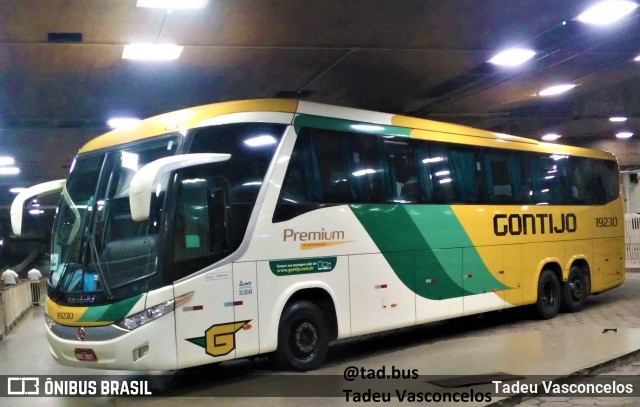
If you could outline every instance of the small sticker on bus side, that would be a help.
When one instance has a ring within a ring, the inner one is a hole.
[[[209,273],[205,274],[205,280],[208,281],[226,279],[230,279],[231,277],[231,273],[229,272],[212,272],[214,273]]]

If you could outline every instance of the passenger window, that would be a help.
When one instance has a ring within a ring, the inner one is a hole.
[[[434,197],[434,202],[439,203],[448,203],[456,200],[456,190],[454,187],[454,181],[452,177],[449,162],[446,145],[439,143],[428,143],[428,156],[425,163],[428,167],[429,171],[429,177],[433,185]]]
[[[527,171],[524,167],[522,158],[520,153],[507,151],[508,150],[488,149],[484,151],[484,169],[488,195],[490,203],[524,203],[528,202],[530,187],[527,177]]]
[[[447,203],[470,203],[481,202],[485,201],[484,181],[482,177],[482,165],[480,159],[480,149],[453,144],[446,145],[442,143],[429,143],[431,177],[436,202]]]
[[[595,195],[597,193],[595,172],[594,164],[594,160],[578,157],[570,157],[569,162],[571,169],[570,177],[571,193],[572,202],[578,204],[594,204],[596,201]]]
[[[418,167],[415,163],[415,152],[410,140],[390,137],[388,138],[382,138],[383,152],[384,157],[383,162],[386,183],[386,194],[385,201],[401,203],[418,202],[422,201],[422,190],[419,179],[418,172]]]
[[[596,185],[596,191],[600,191],[600,195],[597,198],[597,203],[603,204],[615,200],[619,195],[620,191],[620,187],[618,167],[617,163],[615,161],[605,160],[597,160],[595,163]]]
[[[569,184],[568,163],[568,156],[556,154],[550,155],[543,155],[535,154],[530,157],[530,164],[534,201],[539,204],[568,204],[572,202],[571,193],[571,188]]]
[[[358,172],[360,178],[361,178],[366,190],[366,200],[370,203],[380,203],[387,202],[389,197],[393,195],[393,187],[391,178],[391,169],[385,153],[382,138],[370,135],[354,134],[350,136],[359,140],[363,148],[364,156],[364,164]]]

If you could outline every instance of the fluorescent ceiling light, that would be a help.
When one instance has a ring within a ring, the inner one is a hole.
[[[125,46],[122,56],[123,59],[154,61],[173,60],[178,59],[183,49],[182,46],[171,44],[130,44]]]
[[[15,162],[14,158],[6,156],[0,156],[0,165],[13,165]]]
[[[245,140],[244,141],[245,144],[251,147],[256,147],[274,144],[277,142],[275,138],[269,135],[262,135],[264,136],[259,136]]]
[[[360,124],[354,124],[356,125],[351,125],[350,127],[356,130],[365,131],[383,131],[385,127],[381,126],[372,125]]]
[[[620,132],[616,134],[616,137],[621,139],[625,139],[629,138],[633,136],[633,133],[631,132]]]
[[[137,126],[141,121],[140,119],[132,118],[112,118],[107,121],[107,123],[110,127],[115,129],[120,128],[132,128]]]
[[[577,85],[571,84],[563,84],[559,85],[556,85],[542,90],[537,94],[540,96],[551,96],[560,94],[574,88]]]
[[[426,164],[430,163],[441,162],[443,161],[443,157],[431,157],[433,158],[428,158],[421,161]]]
[[[368,174],[372,174],[376,173],[376,171],[372,169],[362,169],[364,170],[359,170],[352,173],[355,176],[362,176]]]
[[[44,213],[44,210],[36,209],[32,209],[28,212],[32,215],[39,215]]]
[[[0,175],[15,175],[20,173],[20,169],[17,167],[0,167]]]
[[[139,156],[137,154],[123,151],[121,154],[122,166],[124,168],[128,168],[134,171],[138,171],[139,168],[138,163]]]
[[[635,10],[638,6],[635,2],[623,0],[608,0],[596,4],[585,11],[576,18],[579,21],[590,24],[597,25],[606,25],[611,24],[621,19]]]
[[[627,117],[619,116],[614,116],[609,118],[609,121],[614,122],[625,122],[627,119]]]
[[[19,193],[24,191],[28,188],[19,187],[9,188],[9,192],[14,193]]]
[[[490,59],[488,62],[496,65],[505,66],[511,67],[520,65],[531,59],[536,53],[532,50],[524,49],[508,49],[499,53]]]
[[[543,141],[553,141],[558,139],[561,138],[561,135],[553,133],[548,133],[550,134],[546,134],[541,137]]]
[[[182,184],[193,184],[202,183],[206,182],[206,180],[201,178],[195,178],[193,179],[184,179],[182,180]]]
[[[138,0],[136,5],[137,7],[150,8],[178,9],[190,9],[205,8],[209,0]]]

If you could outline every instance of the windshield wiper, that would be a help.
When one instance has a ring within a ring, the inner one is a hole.
[[[87,234],[87,239],[89,244],[91,257],[93,263],[94,263],[99,275],[102,282],[103,287],[108,299],[111,300],[114,298],[110,289],[107,283],[106,278],[101,266],[97,249],[94,238],[92,233],[88,231]]]

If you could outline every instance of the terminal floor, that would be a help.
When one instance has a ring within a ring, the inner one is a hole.
[[[310,374],[341,378],[345,367],[352,366],[377,369],[383,366],[418,370],[419,375],[443,375],[450,376],[488,374],[499,372],[528,377],[532,375],[562,376],[612,360],[640,349],[640,273],[627,273],[627,280],[623,286],[603,294],[589,297],[585,310],[575,314],[561,314],[548,322],[531,319],[523,308],[464,318],[343,342],[331,348],[328,360],[324,367]],[[233,406],[327,406],[350,405],[343,397],[311,397],[299,398],[277,397],[210,397],[220,392],[229,391],[242,396],[243,388],[254,391],[262,386],[287,386],[291,377],[270,369],[266,361],[259,359],[252,362],[244,361],[226,366],[222,365],[203,371],[202,378],[193,383],[180,381],[179,388],[164,390],[160,397],[142,398],[0,398],[0,406],[36,405],[40,407],[57,406],[85,406],[98,407],[187,405],[194,407],[214,405]],[[50,357],[44,331],[42,308],[34,308],[0,343],[0,375],[54,375],[115,374],[110,372],[60,366]],[[640,405],[640,399],[577,400],[554,398],[539,398],[523,401],[521,405],[560,406],[585,405]],[[622,374],[640,374],[640,363],[635,362],[617,369]],[[226,375],[223,385],[206,378],[207,372]],[[421,385],[421,391],[437,390]],[[377,384],[373,380],[370,385],[375,391]],[[394,399],[390,404],[401,404]]]

